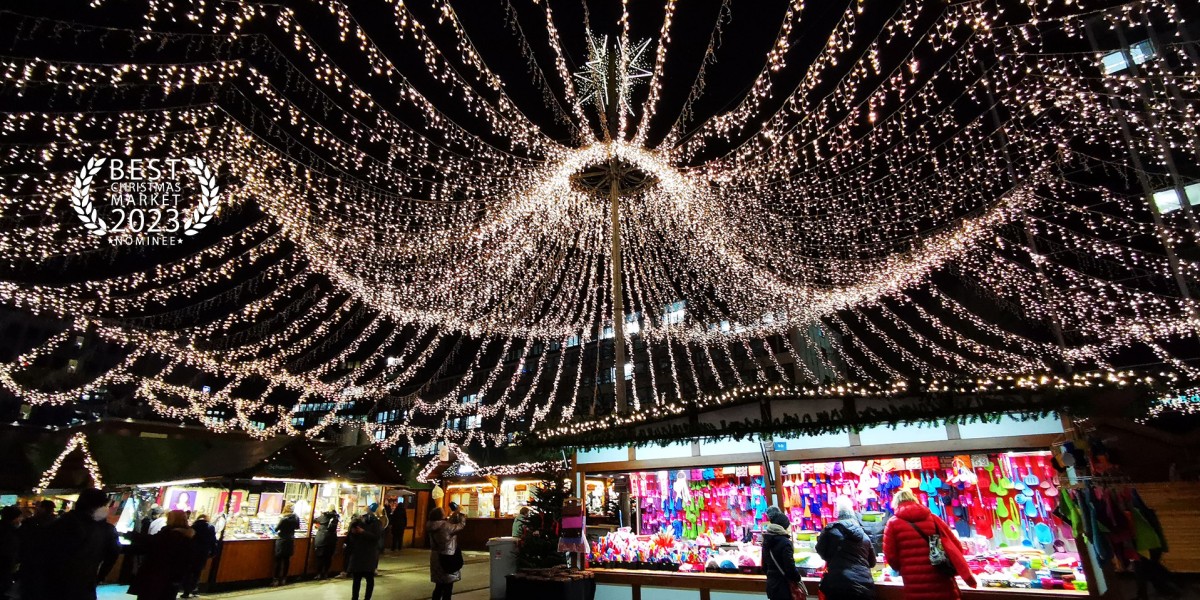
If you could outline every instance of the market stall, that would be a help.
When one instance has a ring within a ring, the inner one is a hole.
[[[453,501],[467,514],[470,524],[458,537],[460,547],[467,550],[487,550],[486,541],[491,538],[511,535],[514,521],[521,508],[528,505],[533,491],[539,484],[542,476],[550,470],[566,471],[567,464],[561,461],[550,461],[502,465],[482,466],[476,463],[458,446],[450,444],[441,455],[434,457],[424,468],[417,479],[423,482],[437,483],[445,493],[438,503],[445,511]]]
[[[1094,574],[1070,527],[1056,512],[1059,497],[1067,489],[1066,478],[1055,468],[1049,450],[1060,437],[1051,433],[932,441],[926,433],[913,443],[789,449],[787,443],[726,444],[723,450],[744,450],[733,453],[706,452],[702,442],[677,448],[676,456],[660,450],[643,460],[621,460],[623,448],[576,461],[579,479],[591,478],[599,471],[628,480],[628,500],[633,516],[628,527],[590,540],[589,565],[597,571],[598,591],[624,598],[636,585],[642,600],[654,600],[659,588],[762,593],[761,531],[765,528],[767,506],[779,505],[791,519],[796,564],[817,582],[823,563],[815,551],[816,534],[833,518],[833,503],[840,495],[850,498],[861,512],[865,527],[879,542],[894,493],[905,488],[949,524],[967,547],[970,565],[983,587],[963,594],[971,599],[994,594],[1007,598],[1030,594],[1088,595]],[[899,576],[880,559],[875,576],[884,599],[899,585]],[[922,452],[909,454],[892,453],[906,447]]]
[[[387,498],[412,495],[404,484],[404,476],[376,445],[356,445],[321,449],[321,454],[326,460],[333,475],[332,480],[317,484],[314,516],[331,509],[341,516],[338,522],[338,538],[344,538],[347,534],[353,519],[366,513],[370,505],[375,504],[385,508],[380,510],[379,516],[387,526]],[[335,546],[333,565],[342,565],[343,540],[339,539]],[[315,560],[310,557],[306,564],[313,565]],[[409,533],[411,537],[411,517]]]
[[[295,534],[295,549],[289,565],[289,575],[296,576],[305,573],[310,527],[317,499],[317,484],[333,479],[328,464],[305,439],[293,437],[279,437],[268,440],[226,439],[213,442],[186,467],[177,471],[179,477],[173,480],[140,483],[128,494],[118,519],[118,530],[130,530],[155,504],[165,510],[191,510],[195,514],[207,514],[218,531],[220,550],[201,580],[211,585],[223,586],[271,579],[277,525],[286,511],[294,512],[302,524]]]

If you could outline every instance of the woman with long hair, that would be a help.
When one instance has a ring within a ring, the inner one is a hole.
[[[465,516],[457,510],[457,505],[452,504],[452,513],[447,520],[441,507],[434,508],[429,514],[426,525],[431,548],[430,563],[430,577],[435,586],[431,600],[452,600],[453,584],[461,579],[461,570],[463,563],[461,551],[458,547],[457,536],[465,526]]]
[[[141,534],[133,538],[145,559],[128,591],[140,600],[174,600],[183,587],[191,568],[194,555],[193,528],[189,525],[185,511],[173,510],[166,513],[165,526],[155,535]]]
[[[283,514],[276,526],[275,530],[277,537],[275,544],[273,576],[272,585],[286,585],[288,573],[291,558],[294,553],[295,543],[295,533],[300,527],[299,517],[294,513],[294,507],[290,503],[284,506]]]

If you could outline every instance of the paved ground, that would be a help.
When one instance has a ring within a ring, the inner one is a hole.
[[[428,566],[429,557],[428,550],[406,548],[399,557],[390,552],[381,558],[380,573],[375,579],[374,600],[426,600],[431,598],[433,585],[429,580]],[[277,588],[255,588],[215,594],[202,594],[201,598],[251,600],[347,600],[351,594],[351,580],[339,578],[325,581],[308,581]],[[487,552],[464,552],[463,579],[455,585],[454,598],[464,600],[488,600],[490,579]],[[99,600],[127,600],[133,598],[125,594],[125,586],[108,585],[99,587]]]

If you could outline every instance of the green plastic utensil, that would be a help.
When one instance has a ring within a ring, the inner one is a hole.
[[[1015,489],[1015,484],[1009,477],[1006,470],[1002,475],[999,484],[1002,487],[1007,490]]]
[[[996,508],[996,512],[997,516],[1001,519],[1005,519],[1009,516],[1009,512],[1007,506],[1007,501],[1003,500],[997,502]]]
[[[999,480],[993,471],[994,467],[991,464],[987,469],[991,483],[989,487],[990,492],[998,496],[1003,496],[1007,493],[1005,488],[1002,487]]]

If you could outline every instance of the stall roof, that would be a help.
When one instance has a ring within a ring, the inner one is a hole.
[[[236,437],[193,436],[181,437],[152,436],[61,430],[45,430],[22,427],[0,427],[0,451],[5,458],[5,468],[0,470],[0,491],[23,494],[32,491],[66,448],[75,434],[82,434],[86,439],[88,452],[95,461],[105,487],[126,486],[185,479],[265,478],[327,480],[336,477],[328,461],[302,437],[286,437],[258,440]],[[94,486],[93,481],[85,466],[83,449],[77,448],[64,456],[48,487],[57,490],[74,490]],[[381,484],[403,480],[396,472]],[[359,452],[348,464],[370,454]]]
[[[3,428],[0,434],[0,455],[4,456],[5,466],[0,472],[0,491],[12,493],[24,493],[36,485],[41,475],[57,456],[58,452],[43,460],[44,453],[37,450],[38,446],[47,438],[50,432],[16,428]],[[64,448],[60,445],[59,452]]]
[[[372,443],[367,445],[345,446],[322,449],[321,453],[329,463],[331,469],[337,478],[359,483],[365,483],[394,486],[400,486],[406,483],[405,477],[380,448]]]
[[[181,479],[256,478],[326,480],[332,479],[334,475],[329,463],[304,438],[296,436],[282,436],[264,440],[223,440],[195,459],[174,478]]]

